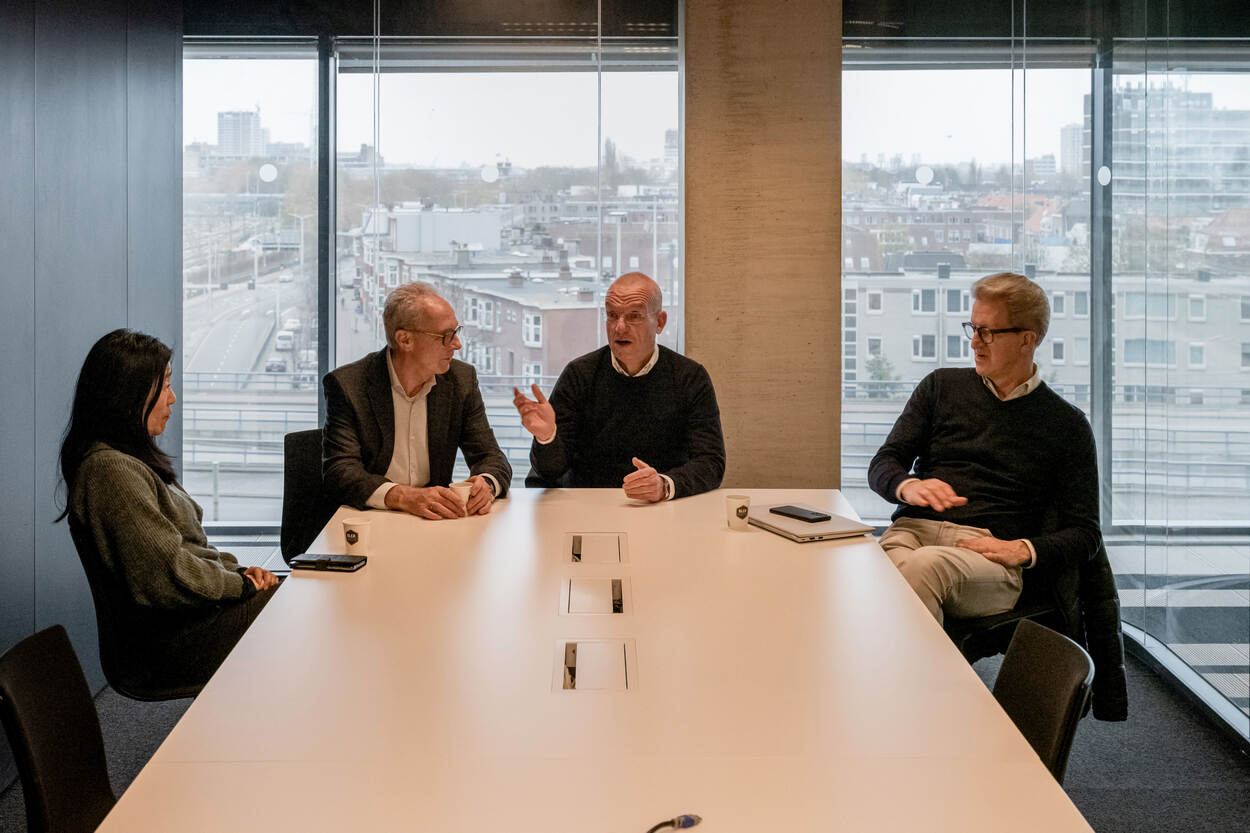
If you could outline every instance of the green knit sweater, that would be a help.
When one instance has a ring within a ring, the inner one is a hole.
[[[163,609],[187,609],[245,597],[255,592],[251,580],[240,573],[237,558],[208,544],[202,525],[202,508],[176,483],[166,485],[143,461],[98,442],[88,452],[79,469],[69,496],[69,520],[90,536],[105,571],[116,578],[118,586],[128,588],[133,601],[140,606]]]

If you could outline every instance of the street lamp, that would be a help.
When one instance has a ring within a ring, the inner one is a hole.
[[[653,194],[652,207],[653,256],[652,263],[652,279],[659,282],[658,263],[658,206],[659,194]]]
[[[312,217],[316,214],[309,214],[299,215],[288,212],[288,216],[292,216],[298,220],[299,224],[299,271],[301,278],[304,277],[304,219],[308,217]]]

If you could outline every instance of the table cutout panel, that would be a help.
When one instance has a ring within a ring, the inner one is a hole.
[[[633,613],[632,589],[628,578],[569,578],[561,578],[561,597],[559,611],[560,615],[611,614]]]
[[[569,639],[558,640],[555,646],[552,691],[628,691],[636,686],[636,653],[633,639]]]
[[[571,532],[564,535],[561,560],[579,564],[613,564],[628,562],[628,535],[623,532]]]

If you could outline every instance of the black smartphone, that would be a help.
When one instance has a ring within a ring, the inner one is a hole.
[[[783,505],[770,508],[770,512],[776,514],[810,523],[830,520],[831,516],[827,513],[792,505]]]
[[[351,572],[361,569],[367,562],[367,556],[359,555],[305,553],[291,559],[290,566],[294,569],[305,569]]]

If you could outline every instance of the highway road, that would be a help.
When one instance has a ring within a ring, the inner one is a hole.
[[[306,324],[311,324],[313,317],[306,305],[308,288],[295,281],[283,283],[276,274],[258,280],[255,290],[249,290],[245,283],[233,284],[228,290],[217,290],[189,299],[184,306],[184,333],[188,351],[184,361],[184,371],[225,371],[244,372],[263,369],[265,359],[273,353],[273,336],[287,319],[296,318]]]

